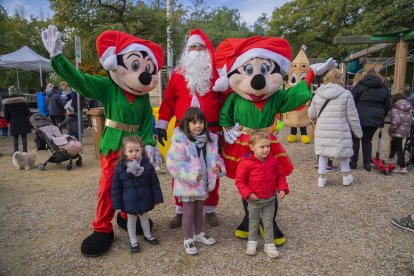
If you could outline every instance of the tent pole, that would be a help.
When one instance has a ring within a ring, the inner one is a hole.
[[[17,79],[18,91],[19,96],[20,94],[20,86],[19,79],[18,68],[16,68]]]
[[[40,75],[40,79],[41,87],[43,87],[42,76],[42,72],[41,63],[39,62]]]

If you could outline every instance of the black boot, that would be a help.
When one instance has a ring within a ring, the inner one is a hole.
[[[111,233],[107,233],[97,232],[94,231],[91,235],[84,239],[81,245],[81,253],[87,256],[92,257],[100,256],[104,254],[109,251],[111,246],[114,239],[114,235],[113,230]]]
[[[276,198],[275,203],[275,211],[273,219],[273,226],[274,238],[273,243],[274,241],[275,245],[282,245],[285,243],[285,239],[284,235],[277,225],[276,220],[275,220],[278,209],[278,201]]]
[[[249,221],[248,216],[249,218],[249,213],[247,208],[248,204],[247,201],[243,200],[243,205],[245,213],[245,215],[242,222],[241,223],[237,228],[235,232],[235,236],[239,238],[246,239],[248,238],[249,232]]]
[[[120,213],[118,213],[117,216],[117,223],[120,228],[126,231],[128,231],[127,226],[127,220],[123,218],[122,217]],[[137,219],[136,228],[136,234],[139,235],[143,235],[143,230],[141,226],[139,218]],[[152,230],[153,226],[153,222],[150,218],[149,220],[150,226],[150,230]]]

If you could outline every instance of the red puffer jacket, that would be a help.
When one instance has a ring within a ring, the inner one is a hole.
[[[269,198],[276,194],[276,191],[284,190],[287,195],[289,192],[289,187],[285,176],[279,163],[275,157],[270,155],[262,162],[251,153],[247,156],[242,158],[237,167],[235,182],[238,189],[243,199],[246,200],[251,193],[255,193],[258,198],[264,199]]]

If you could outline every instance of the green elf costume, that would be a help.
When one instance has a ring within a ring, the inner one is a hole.
[[[81,247],[81,252],[88,256],[95,256],[104,254],[110,249],[114,236],[111,222],[115,213],[112,207],[111,195],[112,179],[122,142],[123,137],[133,135],[140,136],[146,145],[154,146],[155,142],[152,137],[152,109],[149,99],[148,92],[154,88],[158,81],[157,72],[163,66],[164,55],[161,47],[153,42],[135,37],[119,31],[108,30],[99,35],[96,42],[96,46],[100,62],[105,70],[109,71],[110,77],[92,76],[78,71],[62,54],[61,34],[54,25],[42,32],[43,43],[51,56],[51,64],[56,73],[68,82],[70,86],[77,90],[81,95],[98,100],[103,104],[106,121],[100,144],[101,158],[101,174],[96,217],[93,223],[94,232],[83,241]],[[126,214],[117,217],[119,226],[126,228]]]
[[[292,53],[289,43],[281,38],[255,36],[248,38],[229,38],[220,43],[215,52],[215,61],[220,76],[215,83],[213,90],[225,92],[228,96],[221,109],[219,123],[223,128],[226,143],[223,149],[223,156],[228,177],[234,178],[238,162],[246,153],[250,153],[249,140],[253,131],[260,130],[267,132],[271,140],[270,153],[277,158],[285,175],[290,175],[293,170],[293,166],[286,151],[271,131],[277,114],[292,111],[310,100],[312,95],[310,87],[315,75],[321,74],[337,65],[331,58],[325,63],[312,65],[305,79],[286,90],[283,89],[283,82],[281,74],[287,74],[291,65]],[[238,238],[248,238],[248,220],[247,201],[243,201],[245,216],[235,233]],[[274,243],[278,245],[284,243],[285,239],[274,220],[273,226],[274,234]],[[277,200],[275,206],[275,217],[277,212]],[[262,234],[263,229],[259,228]]]

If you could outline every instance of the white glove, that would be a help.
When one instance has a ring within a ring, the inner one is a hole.
[[[329,58],[325,63],[318,63],[310,65],[310,67],[316,76],[317,75],[321,75],[325,73],[327,71],[337,67],[337,63],[336,62],[333,58]]]
[[[46,49],[49,53],[51,58],[52,58],[62,53],[62,45],[61,34],[58,30],[56,26],[52,25],[49,25],[48,29],[43,31],[42,32],[41,34],[43,43]]]
[[[234,127],[232,127],[229,129],[224,131],[224,137],[225,141],[229,144],[233,144],[238,138],[241,134],[241,131],[239,131],[240,126],[237,122]]]

